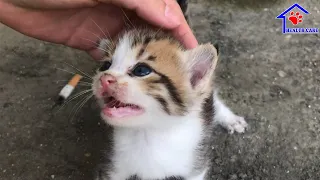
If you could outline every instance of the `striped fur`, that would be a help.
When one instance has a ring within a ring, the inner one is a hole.
[[[138,116],[119,118],[108,118],[102,114],[102,118],[113,127],[113,145],[106,162],[101,165],[97,172],[96,180],[201,180],[208,179],[207,170],[210,165],[211,147],[211,138],[214,120],[218,122],[231,131],[243,132],[246,125],[245,121],[231,112],[215,95],[214,90],[214,73],[218,56],[218,50],[211,44],[200,45],[192,50],[187,50],[176,40],[170,35],[160,30],[142,29],[135,29],[123,33],[115,42],[104,40],[99,44],[106,52],[103,61],[111,62],[110,68],[95,75],[93,85],[93,91],[99,103],[103,106],[103,97],[99,94],[101,87],[100,78],[106,74],[116,78],[117,82],[117,87],[113,94],[117,99],[123,102],[137,105],[144,109],[144,113]],[[152,72],[144,77],[136,76],[133,71],[140,64],[151,68]],[[187,18],[188,1],[184,0],[177,0]]]
[[[146,178],[162,179],[174,179],[168,177],[170,176],[188,180],[194,170],[195,175],[201,174],[204,169],[202,165],[193,168],[189,162],[191,159],[186,158],[193,154],[194,161],[201,159],[201,162],[195,164],[206,164],[204,159],[196,156],[206,152],[199,151],[193,152],[196,147],[201,144],[202,139],[201,135],[205,125],[211,124],[213,120],[213,109],[212,99],[214,71],[217,60],[217,52],[213,45],[202,45],[192,50],[187,50],[176,40],[169,35],[161,31],[135,29],[127,32],[122,35],[117,44],[109,54],[113,55],[104,59],[113,62],[109,69],[103,72],[99,72],[95,77],[93,90],[99,101],[99,96],[97,92],[99,88],[99,78],[104,74],[109,74],[117,78],[119,84],[126,84],[125,86],[121,85],[124,90],[118,97],[125,102],[135,104],[144,108],[145,113],[137,117],[133,117],[119,120],[110,118],[102,117],[108,123],[116,128],[129,128],[127,134],[137,127],[140,129],[165,129],[175,126],[186,124],[187,131],[183,130],[185,134],[180,136],[182,139],[176,142],[178,146],[171,146],[172,150],[166,149],[172,152],[178,151],[174,148],[184,147],[185,154],[179,153],[182,157],[176,160],[184,166],[183,170],[178,170],[173,174],[168,174],[158,175],[157,172],[150,174],[146,174],[141,171],[137,178],[139,179],[141,175]],[[152,71],[149,75],[142,77],[135,76],[131,70],[139,65],[143,65],[151,67]],[[127,140],[115,135],[116,140],[116,144]],[[133,171],[126,174],[126,179],[138,172]],[[179,135],[174,132],[166,132],[170,136]],[[124,166],[115,164],[113,168],[118,169],[117,167]],[[188,136],[192,135],[187,141],[182,140]],[[167,146],[165,141],[163,145],[159,144],[163,148]],[[114,162],[119,161],[116,154]],[[139,141],[143,139],[139,138],[131,141]],[[151,131],[152,136],[157,136]],[[113,176],[120,178],[117,174]],[[169,140],[174,137],[168,137]],[[125,154],[120,156],[124,158]],[[172,155],[173,158],[178,155]],[[129,148],[132,149],[140,149],[138,148]],[[182,141],[185,141],[185,146]]]

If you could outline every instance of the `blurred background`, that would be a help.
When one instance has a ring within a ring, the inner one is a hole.
[[[320,180],[320,67],[320,35],[285,35],[281,33],[282,21],[275,18],[297,1],[287,0],[211,0],[194,0],[190,3],[191,19],[195,33],[200,42],[220,43],[221,54],[217,70],[217,80],[222,98],[237,114],[246,116],[251,129],[244,134],[229,135],[218,126],[215,131],[212,160],[214,164],[210,172],[213,180]],[[58,112],[54,100],[65,83],[60,80],[69,80],[72,75],[56,69],[54,67],[62,68],[72,72],[77,72],[62,62],[67,62],[92,75],[97,64],[84,52],[26,37],[0,24],[0,165],[0,180],[47,180],[51,179],[62,180],[84,180],[91,179],[93,169],[107,146],[108,138],[108,128],[100,119],[94,100],[88,101],[72,120],[73,112],[78,106],[79,99],[72,102]],[[303,22],[306,27],[320,27],[320,2],[316,0],[309,0],[299,2],[310,13]],[[78,92],[87,87],[81,87]]]

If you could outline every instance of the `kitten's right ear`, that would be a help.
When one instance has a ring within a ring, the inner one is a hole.
[[[217,62],[218,58],[217,49],[211,44],[204,44],[186,52],[186,62],[189,73],[190,82],[193,89],[200,90],[207,87],[207,85],[211,85],[211,83],[213,75]]]

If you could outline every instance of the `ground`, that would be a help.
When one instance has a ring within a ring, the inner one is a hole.
[[[219,43],[221,54],[217,72],[217,78],[222,98],[237,114],[246,116],[250,127],[246,133],[230,135],[217,126],[215,133],[212,158],[214,165],[210,172],[213,179],[224,180],[315,180],[320,178],[320,95],[320,35],[282,35],[281,30],[281,20],[274,18],[296,1],[285,1],[223,0],[213,1],[197,0],[190,5],[194,30],[200,42]],[[71,76],[52,67],[56,67],[75,71],[63,62],[67,62],[90,73],[96,65],[86,53],[56,45],[39,41],[22,35],[0,24],[0,107],[0,179],[9,180],[45,180],[49,179],[64,180],[85,180],[90,179],[92,171],[104,147],[108,134],[105,126],[100,120],[94,101],[87,103],[73,120],[70,116],[77,101],[70,104],[58,112],[53,102],[64,83],[57,80],[68,80]],[[316,0],[311,0],[300,3],[312,14],[305,16],[304,25],[319,27],[320,15],[320,3]]]

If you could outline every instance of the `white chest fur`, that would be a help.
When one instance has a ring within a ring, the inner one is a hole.
[[[158,130],[160,129],[115,129],[114,140],[115,140],[113,162],[115,172],[111,172],[113,179],[123,179],[135,174],[144,179],[164,178],[167,176],[177,175],[182,176],[187,176],[191,173],[196,153],[195,152],[202,135],[202,127],[201,120],[194,118],[184,118],[184,121],[170,128]]]

